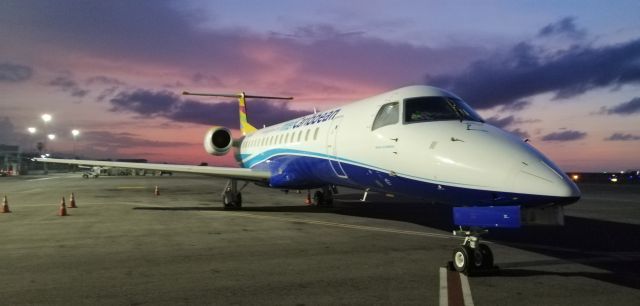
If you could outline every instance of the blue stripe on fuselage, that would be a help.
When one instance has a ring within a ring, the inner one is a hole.
[[[341,158],[320,153],[289,149],[278,148],[268,150],[255,155],[241,154],[244,166],[253,169],[270,171],[272,175],[270,182],[270,187],[289,189],[308,189],[331,185],[337,185],[360,189],[368,188],[373,191],[398,194],[435,202],[447,203],[458,206],[478,206],[511,205],[534,206],[567,200],[563,198],[539,195],[523,194],[484,190],[479,186],[471,186],[455,187],[446,182],[433,181],[400,174],[392,174],[382,169]],[[338,175],[328,160],[338,160],[347,174],[346,178]]]

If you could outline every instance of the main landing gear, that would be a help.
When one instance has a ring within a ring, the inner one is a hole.
[[[332,207],[333,205],[333,194],[337,192],[337,188],[335,186],[329,187],[330,186],[325,186],[320,190],[316,191],[313,195],[313,197],[311,203],[313,206],[322,207]]]
[[[461,246],[454,248],[453,255],[453,267],[459,272],[467,274],[482,270],[489,270],[494,268],[493,261],[493,254],[490,248],[485,244],[480,243],[480,235],[487,233],[487,230],[479,228],[472,227],[466,231],[462,229],[453,231],[453,234],[457,236],[465,236],[465,239]]]
[[[231,210],[232,209],[241,209],[242,205],[242,201],[241,190],[245,188],[249,184],[246,181],[240,189],[237,185],[237,180],[231,178],[227,183],[227,184],[222,194],[222,201],[225,209]]]

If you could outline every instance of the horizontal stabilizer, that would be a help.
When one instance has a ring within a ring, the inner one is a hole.
[[[292,97],[286,97],[264,96],[253,95],[239,94],[227,94],[205,93],[195,93],[184,91],[183,90],[183,95],[203,96],[218,97],[239,98],[243,98],[241,97],[248,98],[269,99],[291,100],[294,98]]]

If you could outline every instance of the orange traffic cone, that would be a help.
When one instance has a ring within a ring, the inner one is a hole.
[[[158,196],[160,195],[159,188],[156,184],[155,189],[154,193],[156,195],[154,196]]]
[[[61,200],[61,202],[58,215],[61,216],[68,216],[65,203],[65,200],[64,195]]]
[[[9,213],[11,212],[8,204],[7,196],[5,195],[4,195],[2,207],[2,213]]]
[[[305,200],[305,204],[310,205],[312,205],[311,196],[310,190],[308,190],[307,196]]]
[[[69,208],[77,208],[75,198],[73,191],[70,196],[69,204]]]

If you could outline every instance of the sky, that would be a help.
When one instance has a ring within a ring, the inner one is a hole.
[[[0,144],[20,145],[24,151],[32,151],[47,131],[57,136],[48,149],[59,154],[75,154],[88,158],[144,158],[150,161],[190,164],[234,165],[233,156],[209,157],[202,147],[202,139],[209,126],[228,126],[239,136],[236,100],[180,96],[182,91],[294,96],[292,101],[248,100],[249,121],[255,126],[269,125],[353,101],[408,85],[423,84],[444,88],[463,98],[489,122],[528,140],[566,171],[618,171],[640,167],[640,22],[638,1],[214,1],[199,0],[165,1],[3,0],[0,7]],[[39,116],[49,112],[53,118],[46,126]],[[81,133],[74,142],[70,130],[78,129]],[[37,127],[37,134],[28,134],[27,127]]]

